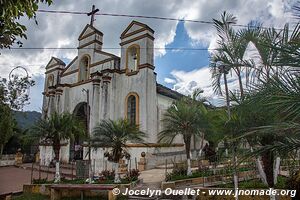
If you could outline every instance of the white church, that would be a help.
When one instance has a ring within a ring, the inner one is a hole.
[[[67,65],[60,59],[52,57],[46,67],[43,106],[43,117],[48,116],[54,112],[67,112],[72,113],[85,121],[88,134],[92,134],[93,128],[103,119],[110,119],[115,120],[121,118],[127,118],[133,123],[140,124],[140,129],[148,135],[144,144],[129,143],[128,148],[132,158],[140,158],[141,152],[146,152],[146,157],[147,168],[152,168],[159,164],[163,164],[166,158],[173,159],[175,154],[184,156],[184,143],[179,139],[169,146],[158,143],[158,134],[162,129],[161,119],[166,109],[171,105],[174,100],[179,99],[182,95],[157,83],[154,62],[154,31],[147,25],[133,20],[120,35],[120,41],[121,57],[117,56],[102,50],[103,42],[103,33],[90,24],[86,25],[82,31],[78,38],[78,55]],[[67,163],[74,159],[87,159],[86,153],[88,148],[84,146],[85,142],[76,139],[73,141],[61,141],[62,145],[60,156],[60,162]],[[40,163],[47,166],[53,158],[52,145],[40,145]],[[96,169],[103,169],[103,153],[107,150],[104,148],[100,148],[91,152],[91,158],[97,161]],[[83,152],[79,155],[74,154],[75,148],[79,145],[83,146]]]

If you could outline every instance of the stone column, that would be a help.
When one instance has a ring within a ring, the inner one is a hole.
[[[49,116],[54,112],[55,112],[56,109],[54,108],[56,107],[55,104],[55,89],[52,85],[50,88],[49,86],[49,104],[48,108],[47,117],[51,117]]]
[[[102,78],[103,83],[102,96],[102,107],[103,115],[102,113],[103,119],[108,119],[109,117],[109,112],[108,114],[109,110],[108,109],[110,105],[109,98],[109,84],[111,80],[111,77],[107,75],[104,75]]]
[[[91,74],[92,81],[93,85],[92,93],[91,108],[91,113],[90,123],[91,131],[99,122],[99,115],[100,111],[99,107],[100,103],[100,88],[101,78],[102,74],[101,73],[97,71],[97,72]]]
[[[61,86],[59,85],[58,85],[55,91],[55,111],[59,113],[60,113],[62,112],[60,104],[60,99],[63,93],[63,90]]]

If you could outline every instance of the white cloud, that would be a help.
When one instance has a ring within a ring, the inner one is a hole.
[[[164,82],[171,84],[177,83],[176,82],[176,80],[168,78],[166,78],[165,77]]]
[[[213,90],[212,85],[212,80],[210,71],[209,67],[205,66],[191,71],[185,71],[181,70],[179,71],[175,70],[170,73],[174,77],[173,82],[175,78],[175,82],[173,85],[173,90],[174,90],[183,94],[188,95],[192,94],[195,89],[200,88],[204,91],[203,92],[202,96],[207,98],[211,103],[218,106],[223,105],[225,104],[224,97],[219,95],[216,95]],[[233,92],[238,88],[239,88],[239,84],[237,78],[235,74],[232,74],[232,76],[227,76],[229,90]],[[223,79],[221,79],[221,83],[222,91],[224,91],[224,84]],[[243,78],[241,82],[245,83],[245,78]]]
[[[285,22],[291,20],[290,7],[298,0],[269,0],[263,1],[259,0],[239,1],[225,0],[221,2],[218,0],[157,0],[147,1],[129,0],[125,1],[119,0],[105,0],[101,1],[83,0],[74,1],[70,0],[61,1],[55,0],[52,6],[41,5],[41,9],[76,11],[90,11],[92,4],[99,8],[101,13],[111,13],[141,15],[169,17],[174,18],[180,18],[210,21],[214,18],[219,18],[220,14],[225,10],[234,14],[237,18],[239,24],[246,24],[253,20],[258,20],[264,23],[264,26],[271,26],[282,27]],[[77,37],[90,19],[84,15],[70,15],[38,13],[37,15],[38,25],[26,18],[20,19],[28,28],[27,34],[28,40],[24,40],[24,47],[77,47],[78,43]],[[7,76],[12,67],[18,65],[26,66],[31,75],[42,75],[44,72],[44,67],[52,56],[63,58],[70,61],[76,54],[76,50],[2,50],[0,57],[0,76]],[[109,47],[119,47],[120,35],[133,18],[129,18],[102,16],[96,16],[95,26],[104,33],[104,48]],[[169,21],[137,18],[136,20],[146,23],[155,30],[155,47],[164,47],[155,52],[155,56],[163,56],[166,52],[164,46],[173,42],[176,32],[177,21]],[[185,23],[184,26],[189,36],[192,40],[192,45],[204,44],[211,48],[215,47],[216,36],[214,28],[211,24],[192,23]],[[195,83],[183,84],[188,80],[182,80],[185,76],[184,71],[178,71],[171,74],[177,77],[178,81],[176,87],[185,92],[194,88]],[[190,76],[196,77],[202,76],[201,85],[203,80],[207,80],[207,76],[203,77],[200,73],[209,73],[206,71],[197,69],[191,72],[185,72]],[[119,55],[119,50],[108,50],[108,51]]]

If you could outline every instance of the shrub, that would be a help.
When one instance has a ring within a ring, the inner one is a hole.
[[[114,180],[115,174],[115,172],[114,171],[104,170],[103,170],[100,175],[99,180],[99,181]]]
[[[288,189],[292,189],[298,191],[300,191],[300,170],[298,171],[291,176],[289,180],[287,180],[287,187]],[[297,192],[295,197],[291,198],[294,199],[300,199],[300,193],[298,192]]]
[[[48,182],[47,178],[43,178],[45,179],[33,179],[33,184],[46,184]]]
[[[139,179],[138,178],[140,174],[139,170],[137,169],[133,169],[131,170],[130,170],[126,173],[125,178],[127,180],[131,182],[131,181],[135,181]]]

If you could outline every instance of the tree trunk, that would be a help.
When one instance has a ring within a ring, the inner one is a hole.
[[[4,144],[0,144],[0,158],[2,158],[3,151],[4,147]]]
[[[192,174],[191,166],[191,162],[190,157],[191,159],[190,154],[190,146],[191,140],[189,139],[185,139],[185,147],[187,159],[187,174],[188,176]]]
[[[55,162],[56,166],[55,165],[56,169],[54,180],[55,178],[54,182],[56,183],[59,183],[61,178],[60,175],[60,165],[59,161],[56,160],[56,164]]]
[[[280,157],[277,157],[275,161],[274,176],[274,184],[278,184],[277,183],[278,174],[280,173],[280,161],[281,161]]]
[[[241,99],[243,99],[244,95],[244,93],[242,81],[241,74],[239,69],[237,69],[238,75],[239,86],[240,88]]]
[[[60,143],[56,143],[53,145],[53,149],[55,154],[54,160],[58,162],[59,162],[60,158],[59,160],[60,156]]]
[[[273,152],[268,151],[268,152],[263,153],[262,158],[263,165],[266,176],[266,179],[269,187],[273,187],[274,185],[274,175],[273,173],[274,157],[272,153]]]
[[[260,158],[257,158],[256,161],[257,166],[259,174],[261,179],[264,184],[268,185],[265,172],[264,171],[263,166],[262,166]]]
[[[233,162],[234,167],[233,174],[234,188],[236,192],[238,189],[238,181],[237,166],[237,147],[234,147],[233,152],[233,160],[234,164]],[[238,194],[236,197],[235,195],[235,199],[238,200]]]
[[[119,167],[119,163],[117,161],[115,164],[115,174],[114,183],[120,183],[121,182],[120,177],[118,171]]]
[[[225,87],[226,99],[227,109],[228,115],[229,120],[230,118],[230,107],[229,92],[227,83],[227,79],[225,71],[224,74],[224,83]]]
[[[202,156],[204,141],[204,133],[202,133],[201,137],[201,141],[200,148],[198,156],[201,157]]]

